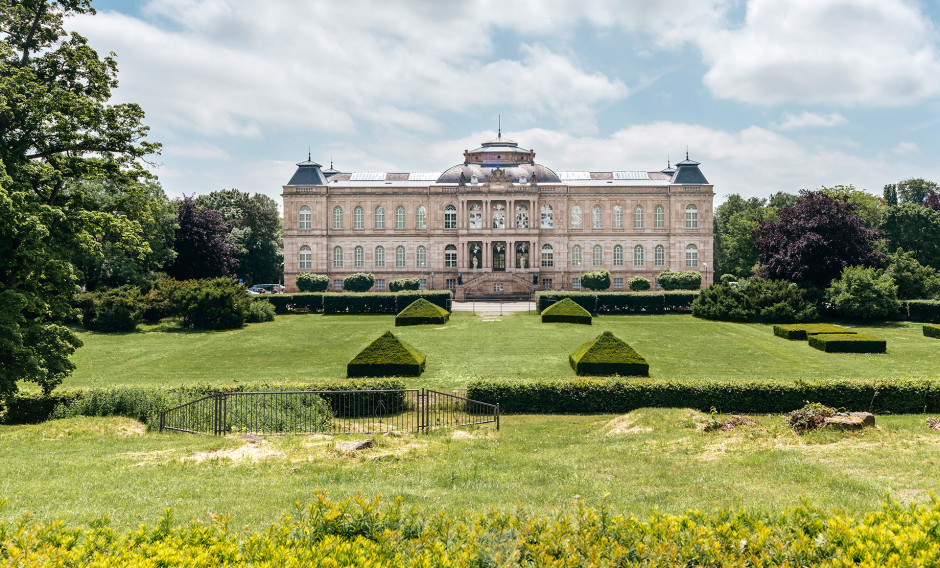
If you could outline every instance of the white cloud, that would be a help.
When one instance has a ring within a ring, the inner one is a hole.
[[[929,20],[911,0],[749,0],[744,25],[738,29],[727,29],[699,37],[699,43],[709,70],[703,80],[717,97],[763,105],[790,103],[884,106],[905,105],[940,93],[940,59],[936,45],[936,32]]]
[[[779,122],[774,123],[775,127],[781,130],[793,130],[814,127],[830,127],[839,126],[847,123],[847,120],[839,113],[822,114],[805,111],[799,114],[784,113]]]

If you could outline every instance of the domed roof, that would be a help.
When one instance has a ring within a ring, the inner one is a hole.
[[[524,183],[530,182],[532,174],[536,176],[536,180],[541,183],[559,183],[560,179],[556,173],[549,168],[534,162],[535,151],[522,148],[514,141],[502,138],[501,133],[497,138],[482,143],[481,147],[464,153],[465,161],[448,169],[437,179],[437,183],[459,183],[462,173],[467,183],[471,183],[475,176],[480,183],[498,169],[510,181],[517,183],[524,179]]]

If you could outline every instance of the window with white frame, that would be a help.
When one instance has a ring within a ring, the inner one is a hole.
[[[418,246],[416,250],[416,267],[427,267],[427,252],[426,247],[422,246]]]
[[[444,264],[445,268],[457,268],[457,247],[451,244],[446,246],[444,252]]]
[[[613,227],[616,229],[623,229],[623,208],[619,205],[615,205],[613,208]]]
[[[685,210],[685,222],[686,228],[698,228],[698,211],[697,207],[693,204],[689,204]]]
[[[478,204],[471,204],[469,207],[469,229],[482,229],[482,217],[481,206]]]
[[[634,222],[633,224],[634,228],[644,228],[644,211],[642,206],[637,205],[634,210]]]
[[[595,205],[592,210],[592,228],[598,229],[602,228],[603,224],[602,219],[602,209],[599,205]]]
[[[360,206],[356,206],[354,209],[354,229],[364,229],[364,209]]]
[[[544,244],[541,250],[541,267],[554,267],[553,254],[553,249],[552,245]]]
[[[622,278],[613,278],[613,288],[616,289],[623,289],[624,285],[624,279]]]
[[[696,245],[690,243],[686,248],[686,267],[691,268],[698,266],[698,251]]]
[[[406,252],[404,246],[400,245],[396,247],[395,260],[395,267],[402,267],[406,266]]]
[[[444,207],[444,229],[457,229],[456,214],[456,207],[451,204]]]
[[[342,268],[344,259],[343,258],[343,249],[339,246],[335,246],[333,249],[333,268]]]
[[[548,204],[544,204],[541,208],[541,213],[540,224],[542,229],[549,229],[553,228],[554,224],[553,219],[553,208]]]
[[[592,253],[592,266],[601,266],[603,262],[603,249],[601,245],[598,244],[593,246]]]
[[[399,206],[396,208],[395,219],[395,228],[400,230],[406,228],[406,214],[404,206]]]
[[[312,251],[310,247],[306,245],[302,245],[299,250],[298,263],[299,270],[312,269]]]
[[[333,287],[334,291],[342,291],[343,287],[343,280],[341,279],[334,279],[333,282]]]
[[[523,203],[518,203],[516,206],[516,227],[525,229],[529,227],[529,209],[527,204]]]
[[[423,230],[427,228],[427,209],[423,206],[419,206],[416,211],[416,229]]]
[[[354,249],[354,267],[359,268],[364,267],[364,250],[362,246],[356,246]]]
[[[580,245],[575,245],[572,247],[571,258],[571,266],[582,266],[582,250]]]
[[[445,280],[445,288],[451,290],[456,290],[456,279],[452,278],[448,278],[446,279]]]
[[[299,220],[298,229],[311,229],[312,225],[312,215],[311,208],[305,205],[300,207],[299,214]]]
[[[375,287],[377,291],[384,291],[386,287],[386,283],[384,279],[376,279],[375,283]]]
[[[644,249],[642,245],[636,245],[634,248],[634,263],[633,261],[634,266],[644,266],[645,262],[645,253]]]
[[[385,229],[385,217],[384,208],[381,206],[376,206],[374,213],[374,229]]]
[[[571,208],[570,228],[575,229],[581,229],[583,226],[583,216],[581,206],[576,205]]]
[[[654,210],[654,228],[665,228],[665,211],[663,206],[657,205]]]
[[[571,281],[572,283],[572,289],[576,290],[580,290],[581,286],[580,277],[573,277]]]
[[[501,229],[505,228],[505,206],[499,203],[493,205],[492,218],[492,227],[495,229]]]
[[[613,266],[623,266],[623,247],[619,244],[614,246],[613,251]]]
[[[375,248],[374,259],[374,266],[378,268],[384,268],[386,264],[385,255],[385,250],[383,246],[378,246]]]
[[[663,245],[657,245],[654,250],[654,266],[665,266],[665,250]]]
[[[336,206],[333,210],[333,229],[338,230],[343,229],[343,210],[341,206]]]

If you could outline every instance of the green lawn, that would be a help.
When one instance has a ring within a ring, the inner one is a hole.
[[[388,329],[427,355],[427,369],[421,377],[405,380],[411,387],[458,388],[475,379],[495,378],[528,379],[564,379],[574,377],[567,358],[579,345],[608,329],[627,342],[650,362],[650,378],[698,380],[719,379],[765,380],[878,379],[937,377],[940,372],[940,343],[921,334],[921,325],[904,322],[857,329],[887,340],[888,353],[879,355],[827,354],[809,347],[805,341],[789,341],[773,336],[771,326],[707,321],[684,315],[633,316],[600,316],[589,326],[570,324],[541,324],[537,315],[525,314],[488,318],[458,312],[443,326],[394,327],[394,316],[345,316],[299,315],[280,316],[274,321],[225,332],[187,332],[167,323],[130,334],[79,333],[85,344],[73,357],[78,369],[66,382],[65,387],[101,387],[115,385],[167,385],[273,381],[291,382],[345,378],[345,365],[358,351]]]
[[[118,527],[133,527],[142,522],[156,522],[167,506],[175,508],[177,522],[208,521],[207,513],[232,514],[231,527],[261,527],[291,511],[295,501],[310,502],[316,490],[325,490],[333,499],[361,493],[367,497],[401,495],[407,504],[419,504],[426,510],[511,510],[518,506],[543,514],[559,510],[579,497],[596,506],[606,497],[612,512],[646,515],[655,509],[676,514],[691,508],[707,511],[723,509],[775,512],[798,504],[801,497],[819,506],[856,513],[877,509],[887,494],[900,501],[928,502],[930,492],[940,492],[940,477],[929,473],[940,468],[940,432],[926,428],[923,416],[879,416],[877,428],[860,433],[816,432],[800,437],[784,426],[780,416],[759,417],[759,426],[728,432],[705,433],[695,427],[708,417],[690,410],[642,409],[623,416],[508,416],[499,432],[487,427],[455,434],[446,430],[428,435],[376,436],[378,447],[355,456],[343,456],[331,449],[340,437],[270,436],[262,447],[272,458],[241,462],[226,457],[193,462],[201,452],[251,447],[244,439],[168,433],[145,433],[139,424],[124,418],[76,418],[26,426],[0,426],[0,499],[8,497],[0,517],[16,518],[29,509],[36,520],[88,521],[107,514]]]

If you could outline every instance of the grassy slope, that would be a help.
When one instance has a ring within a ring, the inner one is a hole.
[[[144,521],[155,522],[167,506],[175,509],[177,522],[208,521],[207,512],[232,515],[231,526],[262,526],[291,510],[294,501],[309,502],[315,490],[326,489],[331,497],[396,495],[430,510],[511,510],[517,505],[545,514],[580,497],[593,506],[606,497],[613,512],[646,515],[655,508],[675,514],[691,508],[707,511],[724,508],[773,512],[797,504],[802,496],[817,505],[859,512],[876,509],[888,491],[897,500],[927,502],[929,492],[940,492],[940,477],[923,474],[940,468],[940,432],[927,429],[921,416],[878,417],[879,428],[861,433],[818,432],[801,437],[784,428],[780,417],[759,417],[761,427],[742,431],[703,433],[693,427],[707,417],[687,410],[642,409],[625,416],[618,435],[608,436],[614,416],[509,416],[498,434],[490,427],[472,432],[474,439],[454,439],[449,432],[405,437],[375,437],[379,447],[356,458],[339,456],[328,449],[334,439],[311,437],[270,437],[268,444],[286,455],[263,462],[235,464],[224,460],[197,464],[180,459],[207,450],[240,447],[245,440],[167,433],[120,435],[115,431],[134,423],[122,418],[86,418],[62,420],[31,426],[0,426],[0,498],[9,497],[0,517],[15,518],[28,509],[41,520],[87,521],[108,514],[116,525],[131,528]]]
[[[391,330],[427,356],[427,369],[421,377],[407,380],[412,387],[458,388],[477,378],[562,379],[574,377],[567,360],[570,353],[603,330],[610,330],[648,359],[652,379],[818,380],[831,378],[886,379],[901,377],[937,377],[940,372],[934,339],[923,337],[920,324],[901,323],[857,329],[888,340],[887,355],[829,354],[810,348],[805,341],[790,341],[773,336],[772,326],[705,321],[685,315],[636,316],[600,316],[591,327],[572,324],[541,325],[537,315],[521,314],[488,321],[467,313],[455,313],[446,326],[394,327],[394,316],[339,316],[305,315],[279,316],[273,323],[253,324],[236,331],[191,333],[176,331],[142,332],[118,335],[81,333],[85,345],[73,356],[78,368],[64,386],[218,384],[236,381],[289,381],[341,379],[351,358],[383,331]]]

